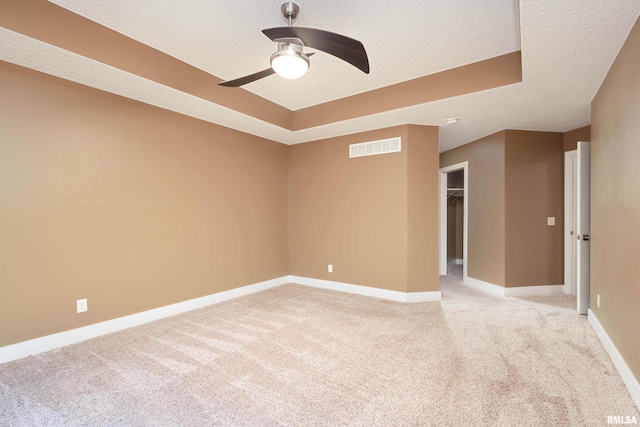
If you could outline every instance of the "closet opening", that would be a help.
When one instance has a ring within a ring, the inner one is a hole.
[[[466,282],[467,276],[468,253],[467,249],[468,225],[468,161],[440,169],[440,259],[439,265],[440,275],[446,275],[449,267],[462,264],[462,273],[463,282]]]

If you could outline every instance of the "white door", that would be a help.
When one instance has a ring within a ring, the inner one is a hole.
[[[576,179],[577,200],[576,207],[576,272],[577,294],[577,309],[579,314],[586,314],[589,307],[590,273],[590,158],[590,143],[581,141],[578,143],[576,169],[577,170]]]

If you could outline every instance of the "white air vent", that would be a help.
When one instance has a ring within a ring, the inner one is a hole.
[[[397,152],[401,152],[401,137],[387,139],[356,144],[351,144],[349,147],[349,157],[351,158],[374,155]]]

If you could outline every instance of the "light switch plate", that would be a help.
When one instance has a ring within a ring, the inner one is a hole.
[[[548,217],[547,220],[547,225],[550,226],[555,226],[555,217]]]
[[[84,299],[77,300],[77,313],[79,313],[86,312],[88,309],[87,303],[87,299],[86,298]]]

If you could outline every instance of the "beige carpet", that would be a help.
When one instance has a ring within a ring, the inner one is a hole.
[[[283,286],[26,359],[0,365],[0,426],[82,426],[341,425],[559,426],[606,425],[607,415],[640,416],[624,385],[585,317],[578,316],[574,310],[545,303],[542,297],[535,301],[495,297],[459,285],[459,271],[442,279],[442,303],[405,304],[294,285]]]

